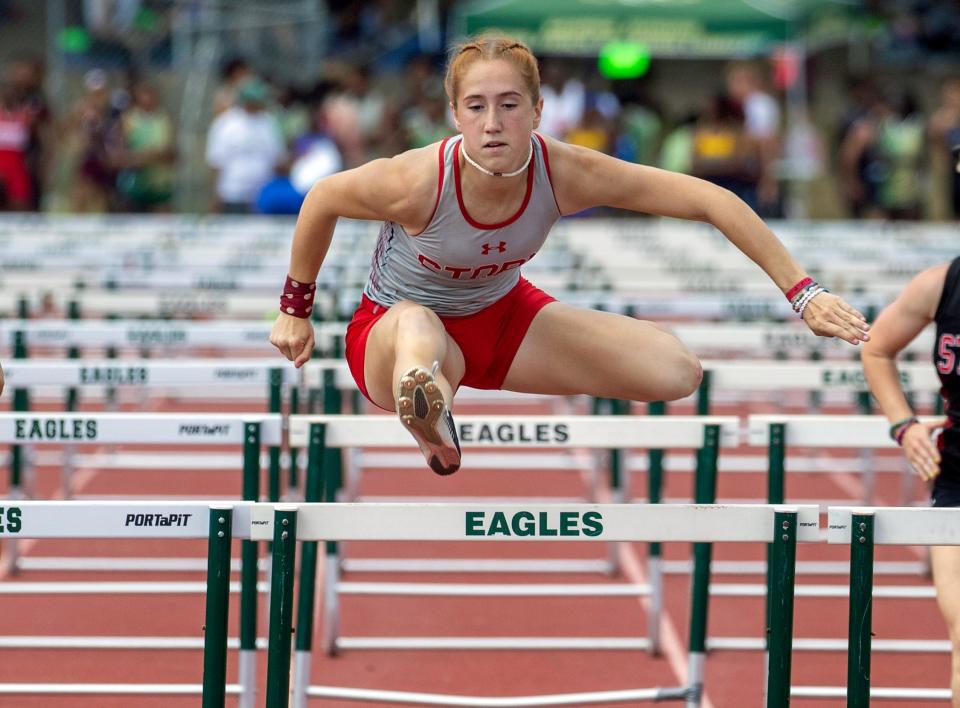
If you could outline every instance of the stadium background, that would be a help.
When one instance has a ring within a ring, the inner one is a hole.
[[[447,2],[51,0],[0,0],[0,138],[7,154],[0,170],[28,169],[29,190],[17,192],[5,171],[0,224],[4,364],[16,372],[14,330],[82,314],[86,326],[108,318],[175,321],[210,329],[200,345],[162,339],[68,348],[53,339],[30,347],[30,358],[61,361],[67,356],[172,359],[191,357],[276,357],[263,338],[241,346],[215,341],[218,326],[271,320],[286,266],[292,220],[304,192],[318,176],[450,135],[442,79],[445,47],[465,32],[499,25],[527,39],[541,58],[549,108],[543,131],[633,160],[722,180],[751,202],[820,279],[874,315],[916,270],[956,255],[956,175],[950,152],[960,132],[960,6],[953,2],[790,0]],[[850,351],[789,328],[789,308],[762,275],[708,228],[600,210],[563,220],[527,274],[571,301],[614,308],[632,303],[636,314],[685,328],[696,352],[724,364],[817,359],[850,365]],[[473,652],[348,652],[336,659],[315,652],[314,676],[337,685],[495,695],[682,682],[689,578],[680,571],[667,580],[667,656],[651,660],[642,652]],[[483,630],[642,634],[646,629],[635,598],[520,600],[477,608],[458,598],[363,598],[344,601],[344,622],[350,629],[479,633]],[[63,452],[53,443],[30,453],[33,497],[241,494],[236,472],[203,470],[196,453],[157,446],[96,446]],[[7,599],[0,635],[104,633],[104,615],[113,634],[196,636],[202,598],[27,595]],[[877,637],[942,642],[924,654],[878,653],[874,665],[877,685],[939,686],[938,699],[904,699],[895,705],[942,705],[950,661],[920,547],[889,549],[878,558],[905,570],[877,582],[920,585],[920,596],[876,608]],[[925,491],[893,452],[838,448],[797,450],[786,498],[923,504]],[[199,656],[195,650],[79,651],[6,648],[0,681],[198,681]],[[183,384],[143,388],[118,380],[115,386],[39,386],[29,405],[39,411],[179,412],[267,410],[263,386],[230,392]],[[417,458],[393,452],[362,480],[367,497],[581,494],[582,476],[550,469],[525,477],[508,468],[458,476],[448,488],[422,473]],[[852,373],[807,390],[753,390],[740,384],[714,390],[713,413],[875,413]],[[367,265],[377,226],[342,223],[321,280],[334,317],[347,315]],[[762,652],[712,654],[707,663],[707,703],[714,706],[761,705]],[[742,445],[733,455],[717,493],[721,500],[763,499],[767,451]],[[24,568],[0,575],[0,584],[103,578],[92,571],[43,570],[43,559],[92,549],[47,541],[26,546]],[[250,155],[210,155],[215,122],[228,113],[241,122],[249,113],[279,137],[278,144],[252,143]],[[719,599],[711,611],[711,635],[761,634],[761,598]],[[195,699],[0,695],[2,706],[195,706]],[[843,635],[846,602],[834,596],[798,605],[797,636]],[[842,652],[797,653],[794,676],[800,684],[841,684],[845,678]],[[214,171],[232,157],[259,160],[264,181],[221,194]],[[667,500],[690,500],[692,457],[682,452],[668,459]],[[590,401],[504,402],[502,411],[588,413]],[[646,548],[635,543],[622,552],[622,574],[640,583]],[[600,71],[600,54],[620,60],[635,77],[612,79]],[[843,562],[843,549],[801,549],[802,561]],[[706,321],[739,326],[731,340],[695,332]],[[933,414],[941,404],[930,389],[916,396],[917,411]],[[22,405],[15,377],[2,398],[5,412]],[[107,558],[144,552],[142,547],[115,545],[97,549]],[[674,544],[666,557],[678,567],[690,559],[686,544]],[[701,413],[701,398],[672,405],[669,413]],[[457,412],[487,412],[490,403],[466,397]],[[76,462],[78,475],[63,489],[63,458]],[[112,580],[143,580],[142,570],[106,572]],[[719,562],[748,560],[740,551],[717,550]],[[579,456],[584,468],[609,465],[610,458]],[[449,553],[420,543],[396,553]],[[155,543],[146,552],[163,558],[181,552]],[[151,579],[194,579],[195,575],[159,571]],[[645,482],[634,478],[631,497],[646,498]],[[383,555],[379,546],[357,546],[358,556]],[[166,463],[186,473],[172,484]],[[909,353],[927,363],[929,347]],[[577,550],[594,562],[598,550]]]

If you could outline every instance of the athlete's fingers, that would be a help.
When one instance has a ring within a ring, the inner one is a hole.
[[[907,458],[911,465],[924,480],[931,480],[939,474],[941,457],[939,451],[932,441],[931,431],[937,427],[940,423],[921,423],[910,425],[904,433],[902,442]]]
[[[809,301],[804,309],[803,318],[813,332],[821,336],[832,336],[841,338],[855,345],[862,341],[869,341],[869,326],[862,314],[840,298],[830,293],[824,292]]]
[[[300,346],[299,350],[294,349],[295,356],[291,356],[290,359],[294,361],[295,368],[299,368],[311,358],[314,350],[314,334],[311,332],[304,342]]]

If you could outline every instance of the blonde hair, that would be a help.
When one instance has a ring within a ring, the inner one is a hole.
[[[531,94],[532,101],[535,105],[540,99],[540,77],[537,59],[526,44],[504,35],[496,34],[486,34],[472,37],[453,47],[450,52],[444,81],[444,85],[450,102],[456,107],[457,97],[462,79],[467,69],[477,61],[503,59],[511,63],[519,72],[524,83]]]

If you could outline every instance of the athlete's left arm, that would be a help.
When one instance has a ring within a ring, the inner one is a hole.
[[[732,243],[765,271],[784,294],[807,274],[755,212],[730,191],[695,177],[626,162],[592,150],[550,140],[548,145],[555,191],[562,214],[572,214],[595,206],[606,206],[657,215],[712,223]],[[863,315],[840,298],[830,293],[824,293],[809,301],[802,318],[813,332],[822,336],[836,336],[854,344],[868,340],[868,326]]]
[[[872,332],[872,338],[861,351],[861,361],[870,390],[876,399],[882,412],[891,424],[909,419],[914,414],[902,388],[896,362],[897,356],[934,318],[942,293],[949,264],[942,264],[923,271],[912,279],[898,296],[878,317]],[[935,428],[943,426],[941,420],[909,426],[904,433],[901,441],[904,452],[911,464],[924,479],[931,479],[939,473],[940,455],[930,437]]]

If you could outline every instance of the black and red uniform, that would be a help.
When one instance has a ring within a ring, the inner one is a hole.
[[[944,399],[947,422],[938,443],[941,454],[941,472],[935,479],[932,492],[933,505],[939,507],[960,507],[960,256],[951,262],[946,275],[942,294],[935,316],[936,334],[933,358],[942,385],[941,392]]]

